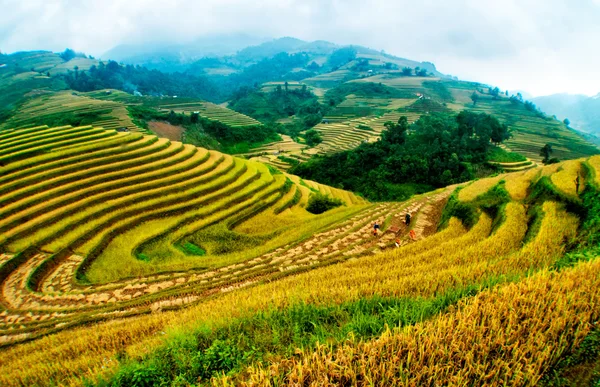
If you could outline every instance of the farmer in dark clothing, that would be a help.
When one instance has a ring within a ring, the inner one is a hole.
[[[373,232],[374,236],[377,236],[378,233],[380,228],[380,225],[378,221],[375,221],[373,228]]]
[[[410,213],[406,213],[405,218],[405,222],[406,226],[409,226],[411,221],[411,217]]]
[[[575,180],[576,190],[576,194],[579,194],[580,181],[580,177],[579,172]]]

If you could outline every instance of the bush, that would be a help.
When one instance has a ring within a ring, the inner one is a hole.
[[[315,146],[321,143],[322,143],[323,140],[319,132],[315,130],[308,130],[305,135],[304,137],[307,145],[311,146]]]
[[[487,157],[489,161],[499,162],[506,163],[519,162],[523,162],[527,160],[526,157],[518,153],[513,152],[509,152],[499,147],[492,147],[489,151]]]
[[[324,195],[320,193],[314,193],[310,196],[306,210],[314,214],[320,214],[325,212],[331,209],[344,205],[344,203],[339,199],[333,198],[327,195]]]

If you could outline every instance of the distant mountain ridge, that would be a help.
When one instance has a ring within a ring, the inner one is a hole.
[[[548,114],[555,115],[561,120],[568,118],[572,127],[596,135],[600,135],[600,93],[592,97],[581,95],[577,95],[563,93],[534,98],[531,100]]]
[[[375,55],[386,58],[398,65],[414,68],[419,67],[437,76],[442,76],[432,63],[415,61],[390,55],[377,50],[361,46],[343,46],[328,41],[318,40],[310,42],[291,37],[284,37],[271,40],[247,35],[219,35],[201,38],[187,44],[178,45],[168,44],[162,44],[150,46],[142,44],[134,45],[120,45],[106,52],[101,58],[107,60],[114,60],[126,64],[139,65],[166,72],[185,71],[194,67],[195,63],[205,61],[209,58],[219,59],[223,63],[227,62],[227,73],[235,71],[237,67],[244,67],[272,57],[280,53],[307,53],[311,59],[321,64],[335,51],[344,47],[352,47],[358,54]]]
[[[233,55],[247,47],[262,44],[270,39],[242,34],[232,34],[230,35],[209,35],[184,44],[163,43],[155,44],[124,44],[116,46],[102,55],[102,59],[137,65],[142,65],[149,68],[168,72],[183,71],[193,62],[205,57],[221,57]]]

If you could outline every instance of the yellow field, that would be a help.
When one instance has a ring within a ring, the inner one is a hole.
[[[459,306],[458,310],[435,320],[398,330],[389,330],[376,340],[365,342],[347,342],[335,350],[323,344],[313,352],[298,351],[297,356],[286,362],[274,363],[267,368],[257,367],[250,370],[247,382],[234,385],[270,385],[277,379],[279,385],[333,386],[341,384],[382,386],[427,385],[433,380],[456,386],[473,384],[524,386],[536,385],[548,365],[567,352],[569,347],[580,342],[591,329],[589,322],[600,318],[598,308],[589,308],[600,301],[600,261],[581,265],[558,275],[545,271],[520,283],[507,286],[486,292]],[[217,385],[229,384],[225,381]]]
[[[20,129],[0,132],[0,159],[8,160],[0,169],[0,279],[2,308],[0,318],[0,385],[83,385],[85,380],[113,374],[126,356],[134,360],[154,352],[167,340],[185,336],[201,323],[209,327],[226,326],[236,319],[303,304],[328,306],[377,297],[428,299],[489,281],[498,284],[423,322],[400,329],[390,327],[382,336],[362,341],[348,337],[346,341],[299,349],[294,357],[272,356],[228,375],[215,375],[214,385],[325,385],[332,384],[417,385],[433,382],[468,386],[484,379],[491,384],[533,385],[567,349],[577,345],[598,319],[600,265],[595,261],[557,272],[547,270],[577,242],[580,219],[563,202],[540,202],[536,228],[531,230],[529,193],[542,176],[549,176],[552,188],[574,197],[574,179],[584,159],[481,179],[464,186],[457,197],[465,206],[503,181],[512,200],[497,207],[498,215],[477,210],[477,222],[469,229],[453,216],[444,230],[436,231],[445,204],[455,187],[418,196],[404,203],[370,203],[349,192],[277,172],[263,164],[136,133],[118,133],[86,127]],[[305,210],[311,192],[319,192],[342,200],[345,205],[317,216]],[[373,221],[383,221],[381,235],[373,236]],[[404,228],[403,221],[405,212],[413,213],[414,223]],[[34,148],[44,149],[44,153],[22,153]],[[414,240],[408,237],[409,229],[416,233]],[[586,161],[595,168],[595,158]],[[392,225],[402,231],[389,232]]]

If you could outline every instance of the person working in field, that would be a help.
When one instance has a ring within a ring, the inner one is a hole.
[[[405,216],[405,222],[406,226],[409,226],[411,221],[411,217],[410,213],[407,212]]]
[[[576,194],[579,194],[580,182],[580,174],[578,173],[576,178],[575,180],[576,190]]]
[[[380,229],[380,226],[379,221],[375,221],[374,225],[373,226],[373,235],[376,236],[377,236]]]

